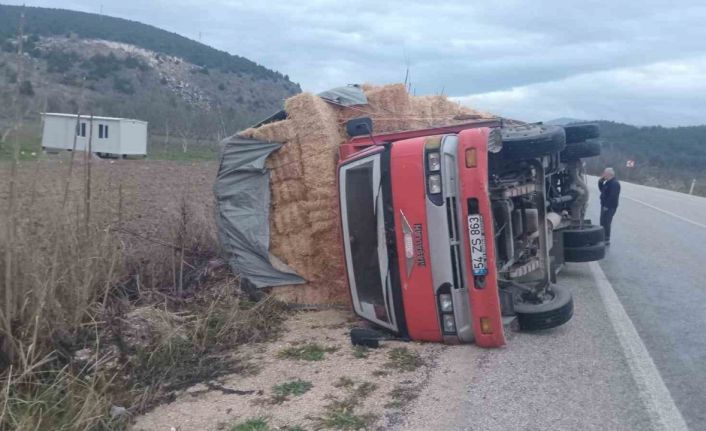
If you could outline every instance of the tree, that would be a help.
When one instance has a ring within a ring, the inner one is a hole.
[[[34,90],[32,85],[30,81],[29,80],[25,80],[20,83],[19,91],[21,95],[30,96],[30,97],[35,95]]]

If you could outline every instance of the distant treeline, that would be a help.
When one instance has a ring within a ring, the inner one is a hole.
[[[613,166],[622,178],[632,181],[680,191],[688,191],[692,180],[696,179],[695,194],[706,195],[706,125],[668,128],[659,126],[639,127],[614,122],[598,121],[601,131],[602,156],[586,160],[589,172],[598,173],[605,166]],[[628,168],[625,163],[629,160],[635,161],[634,167]]]
[[[0,5],[0,43],[4,43],[16,36],[22,10],[25,14],[25,34],[44,36],[70,36],[74,34],[81,38],[102,39],[131,44],[154,51],[183,58],[193,64],[208,68],[241,74],[247,74],[259,79],[289,80],[288,76],[266,68],[248,59],[221,51],[185,37],[148,25],[133,21],[95,14],[57,9]]]

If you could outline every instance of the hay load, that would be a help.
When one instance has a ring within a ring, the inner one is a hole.
[[[306,304],[332,304],[349,302],[338,228],[336,174],[338,147],[346,141],[345,122],[351,118],[367,116],[372,118],[375,133],[417,129],[461,123],[478,118],[491,118],[491,115],[472,110],[449,100],[444,95],[411,97],[402,83],[378,87],[363,85],[368,104],[347,107],[328,102],[312,93],[302,93],[285,101],[286,119],[242,131],[239,136],[283,143],[281,148],[270,155],[266,162],[271,174],[270,241],[270,252],[287,264],[306,280],[306,285],[274,287],[272,292],[285,301]]]

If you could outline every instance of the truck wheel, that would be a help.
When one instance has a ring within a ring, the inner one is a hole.
[[[564,247],[564,262],[588,262],[600,260],[605,257],[605,242],[600,242],[595,244],[581,247]]]
[[[562,230],[563,234],[563,243],[565,247],[583,247],[599,243],[604,241],[604,230],[602,226],[589,225],[585,225],[580,228],[570,228]]]
[[[530,301],[525,302],[521,299],[519,303],[514,303],[514,308],[518,321],[520,329],[529,331],[536,330],[548,329],[559,326],[570,320],[573,314],[573,300],[571,292],[565,287],[556,285],[552,285],[548,288],[553,295],[552,299],[540,303],[534,303]]]
[[[588,139],[596,138],[600,136],[600,132],[599,128],[597,124],[574,124],[564,126],[565,133],[566,137],[566,144],[569,145],[573,144],[580,143]]]
[[[599,143],[593,142],[581,142],[579,143],[575,143],[571,145],[567,145],[565,149],[560,153],[562,161],[570,161],[597,156],[601,154],[601,147]]]
[[[502,128],[502,148],[501,152],[503,159],[511,161],[532,159],[561,151],[565,146],[565,136],[563,128],[557,126],[531,124]]]

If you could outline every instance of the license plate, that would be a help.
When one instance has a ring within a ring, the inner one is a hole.
[[[471,253],[472,272],[474,276],[480,276],[487,275],[487,258],[485,237],[483,219],[482,215],[478,214],[473,214],[468,216],[468,228],[470,241]]]

